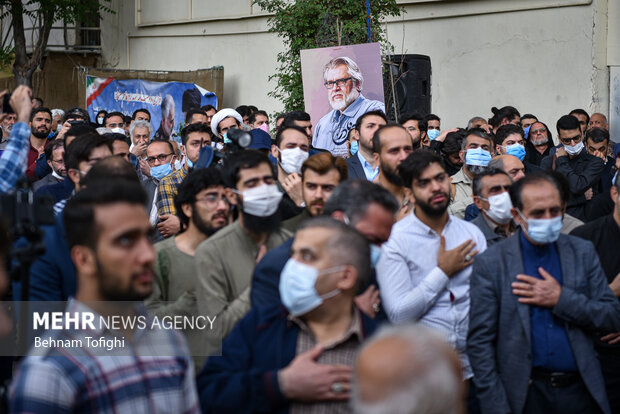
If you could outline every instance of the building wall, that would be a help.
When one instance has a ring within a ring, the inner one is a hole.
[[[610,94],[608,58],[610,47],[620,50],[620,45],[607,39],[608,0],[502,0],[486,1],[409,0],[401,2],[403,14],[387,23],[388,35],[396,53],[429,54],[432,64],[432,110],[443,118],[442,127],[463,126],[471,116],[491,117],[491,106],[514,105],[523,112],[534,113],[551,126],[560,115],[578,107],[593,111],[609,112]],[[113,0],[112,7],[118,13],[105,16],[102,22],[102,59],[104,66],[124,69],[189,70],[224,65],[224,94],[221,107],[254,104],[272,113],[282,109],[282,105],[266,95],[275,85],[267,79],[277,69],[276,55],[284,46],[275,34],[267,33],[267,16],[251,5],[251,0],[141,0],[129,1]]]

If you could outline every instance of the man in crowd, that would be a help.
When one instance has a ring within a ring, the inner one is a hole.
[[[566,413],[610,412],[600,367],[590,334],[590,330],[620,331],[620,302],[613,296],[592,244],[571,236],[560,235],[563,209],[560,186],[554,177],[543,171],[527,176],[511,186],[512,212],[515,223],[521,227],[519,234],[493,246],[475,259],[471,283],[471,306],[468,341],[468,352],[474,372],[474,381],[483,413],[536,413],[551,410]]]
[[[416,113],[408,114],[401,116],[399,120],[400,124],[404,127],[411,136],[413,146],[414,150],[422,148],[422,144],[427,135],[426,124],[423,118],[420,114]]]
[[[269,132],[269,118],[266,112],[262,110],[252,113],[249,117],[249,125],[253,128],[259,128],[264,125],[265,132]]]
[[[211,335],[205,335],[204,349],[207,356],[218,352],[222,339],[226,337],[233,327],[250,310],[250,285],[252,273],[257,262],[267,251],[279,245],[290,237],[291,233],[281,228],[280,215],[278,207],[283,194],[277,188],[271,164],[265,155],[253,150],[244,150],[229,158],[226,174],[227,186],[227,196],[230,202],[239,208],[239,218],[234,223],[222,230],[199,245],[195,255],[198,282],[196,295],[199,313],[217,317],[217,330]]]
[[[570,234],[583,238],[592,242],[597,253],[606,276],[609,286],[616,298],[620,298],[620,257],[616,247],[620,245],[620,180],[616,180],[615,185],[611,187],[609,193],[613,202],[614,208],[612,213],[591,222],[572,231]],[[620,333],[603,335],[603,333],[599,333],[599,337],[594,342],[601,366],[612,413],[620,413],[620,395],[618,391],[620,384]]]
[[[316,125],[312,142],[314,147],[329,150],[334,156],[343,156],[347,154],[346,141],[350,130],[354,127],[359,116],[369,111],[378,110],[385,112],[385,106],[382,102],[368,99],[361,94],[363,86],[363,77],[359,67],[354,61],[347,57],[337,57],[330,60],[324,67],[323,73],[324,85],[328,92],[328,98],[332,110],[322,117]]]
[[[57,346],[36,349],[22,361],[11,388],[10,412],[46,413],[66,411],[77,412],[164,412],[199,413],[193,367],[184,340],[174,330],[146,329],[139,331],[132,328],[121,331],[113,328],[52,330],[50,337],[60,340],[79,339],[83,341],[81,347],[65,348]],[[66,311],[78,314],[106,314],[100,303],[107,301],[139,301],[147,297],[152,291],[154,253],[149,237],[151,229],[144,207],[145,196],[137,181],[104,181],[81,192],[68,203],[64,217],[65,231],[79,282],[75,298],[69,301]],[[87,337],[94,341],[108,337],[127,337],[122,348],[106,352],[87,346]],[[120,315],[137,318],[145,312],[132,304],[117,309]],[[158,344],[155,353],[153,344]]]
[[[212,118],[210,127],[214,136],[222,140],[230,128],[240,128],[243,123],[243,119],[239,113],[233,109],[229,108],[224,108],[216,113]]]
[[[176,209],[174,203],[174,198],[178,191],[178,187],[200,156],[200,150],[205,146],[211,146],[211,137],[209,133],[208,128],[205,123],[199,123],[195,124],[190,124],[181,131],[181,150],[185,158],[185,162],[182,168],[163,177],[159,181],[157,196],[156,200],[159,223],[157,225],[158,229],[163,237],[169,237],[180,230],[180,223],[176,213]]]
[[[520,113],[515,107],[507,105],[498,109],[497,107],[492,107],[491,110],[493,115],[488,121],[489,125],[493,128],[493,133],[495,133],[499,127],[508,124],[512,124],[520,126]]]
[[[435,332],[419,324],[383,327],[364,345],[359,353],[355,364],[352,397],[353,413],[360,414],[456,414],[465,412],[463,403],[465,390],[461,378],[461,369],[458,357],[448,344]]]
[[[510,236],[514,233],[515,229],[512,219],[512,205],[510,198],[509,190],[513,182],[509,175],[500,169],[493,168],[489,167],[487,170],[475,176],[472,184],[474,202],[480,213],[471,223],[476,225],[484,235],[488,246],[490,246]]]
[[[150,176],[144,177],[142,184],[147,196],[147,212],[151,225],[155,227],[158,223],[158,212],[157,203],[159,195],[158,189],[160,184],[165,177],[173,173],[173,167],[176,157],[171,141],[160,139],[155,139],[149,142],[146,152],[146,160],[150,169]]]
[[[553,146],[552,134],[544,123],[537,121],[531,125],[528,136],[528,139],[525,145],[526,152],[526,156],[524,161],[537,166],[540,166],[542,159],[549,155],[550,151]]]
[[[323,152],[309,157],[303,164],[301,170],[302,191],[303,201],[305,205],[303,212],[283,222],[283,228],[294,234],[302,222],[308,218],[322,215],[324,206],[334,190],[340,183],[347,180],[348,175],[348,171],[346,163],[342,158],[335,157],[328,152]]]
[[[151,122],[151,116],[150,112],[146,109],[145,108],[142,108],[135,110],[132,115],[132,123],[136,121],[145,121],[149,123]]]
[[[64,157],[65,152],[64,145],[62,140],[54,140],[47,145],[45,149],[45,156],[48,164],[52,170],[52,172],[33,184],[33,190],[36,191],[43,186],[56,184],[63,181],[66,177],[66,171]]]
[[[463,140],[461,146],[460,156],[463,166],[459,172],[451,177],[451,194],[452,200],[448,208],[448,213],[462,219],[465,217],[465,210],[469,204],[473,203],[471,185],[474,175],[484,171],[491,160],[491,151],[493,151],[494,145],[493,138],[481,129],[471,129],[467,134]]]
[[[489,169],[498,169],[506,173],[510,177],[513,182],[515,182],[525,177],[525,167],[523,163],[516,157],[512,155],[502,155],[494,157],[489,163],[488,166]]]
[[[380,127],[373,135],[373,155],[375,162],[379,167],[379,173],[374,182],[387,189],[397,200],[401,207],[397,215],[397,220],[403,218],[411,212],[413,207],[408,190],[404,185],[403,181],[398,172],[399,165],[413,152],[412,138],[405,128],[397,124]]]
[[[377,266],[377,277],[383,305],[390,321],[394,323],[409,321],[419,321],[445,335],[449,343],[460,354],[463,380],[470,380],[473,374],[465,351],[470,297],[469,293],[470,285],[471,266],[477,253],[486,250],[486,239],[476,226],[448,214],[450,180],[441,163],[439,156],[429,151],[418,151],[411,154],[398,168],[406,187],[411,189],[415,204],[413,213],[396,223],[388,241],[382,248],[382,253]],[[422,255],[419,246],[424,246]]]
[[[157,138],[167,140],[175,140],[176,142],[177,136],[175,130],[174,132],[175,118],[175,104],[174,100],[171,95],[167,94],[162,98],[161,109],[161,121],[160,125],[153,138]]]
[[[582,109],[575,109],[569,113],[569,115],[574,116],[578,120],[580,128],[582,135],[586,133],[585,132],[588,126],[590,121],[590,117],[586,111]]]
[[[522,116],[520,120],[520,126],[525,130],[529,127],[534,123],[538,121],[538,119],[535,115],[528,113]]]
[[[275,412],[305,410],[328,412],[348,411],[353,364],[359,346],[374,330],[375,324],[354,305],[354,299],[360,287],[367,283],[371,274],[368,243],[357,231],[332,218],[321,217],[308,220],[299,228],[292,247],[291,256],[284,269],[280,281],[280,289],[286,312],[278,305],[255,308],[238,324],[223,344],[223,357],[209,359],[197,380],[203,412],[239,412],[254,411]]]
[[[379,110],[373,110],[365,113],[358,117],[355,126],[353,134],[359,142],[359,148],[357,153],[346,160],[349,170],[349,179],[364,179],[372,181],[376,178],[379,173],[379,167],[373,155],[373,137],[376,131],[382,126],[387,124],[387,119],[384,113]]]
[[[29,126],[31,130],[30,141],[30,149],[28,155],[26,175],[30,181],[35,181],[36,179],[35,171],[37,159],[43,155],[45,147],[47,143],[47,139],[51,131],[51,112],[48,108],[40,107],[32,111]]]
[[[579,122],[574,116],[564,115],[557,121],[558,138],[562,144],[553,155],[546,156],[540,164],[543,169],[556,171],[564,175],[569,181],[571,194],[568,203],[567,212],[580,220],[586,220],[586,205],[593,195],[598,194],[598,186],[604,169],[604,165],[601,159],[587,153],[583,140]]]
[[[8,144],[8,140],[10,136],[12,129],[14,125],[17,120],[17,115],[14,113],[7,113],[4,117],[1,123],[2,134],[0,142],[0,151],[4,151]]]
[[[110,112],[105,115],[104,120],[104,126],[114,132],[119,133],[124,133],[125,123],[124,119],[125,117],[123,113],[114,111],[116,112]]]
[[[146,155],[146,149],[151,136],[153,131],[153,127],[151,126],[150,122],[143,120],[136,120],[131,123],[129,130],[129,134],[131,139],[131,143],[130,150],[139,160],[144,158]]]
[[[605,165],[599,182],[597,186],[593,188],[591,200],[586,204],[586,221],[590,221],[609,214],[613,211],[613,202],[609,196],[609,192],[612,186],[612,179],[620,163],[609,154],[613,152],[608,130],[596,127],[587,130],[584,139],[588,154],[592,155],[601,159]]]
[[[500,127],[494,135],[495,145],[495,155],[501,155],[508,154],[516,157],[523,162],[526,154],[523,128],[512,124],[507,124]]]
[[[441,119],[436,115],[431,113],[424,116],[423,120],[426,124],[427,128],[427,133],[432,141],[439,136],[441,128],[440,125]]]
[[[224,181],[220,170],[213,167],[191,171],[181,184],[175,198],[175,202],[183,230],[177,235],[155,244],[156,255],[155,272],[155,281],[152,294],[146,302],[148,308],[157,316],[198,315],[196,300],[196,266],[194,257],[198,245],[224,227],[229,224],[231,214],[229,202],[225,196]],[[199,368],[205,358],[196,358],[202,354],[199,330],[186,329],[185,332],[189,347]]]
[[[193,108],[186,111],[185,122],[185,127],[191,124],[200,123],[207,123],[207,114],[202,109],[198,108]]]
[[[213,118],[217,111],[215,107],[212,105],[208,104],[200,108],[207,114],[207,125],[210,129],[211,125],[211,122]]]
[[[589,121],[588,125],[588,129],[597,128],[601,128],[607,130],[609,126],[608,123],[607,119],[605,115],[601,113],[593,113]]]
[[[281,126],[296,126],[304,129],[309,140],[309,145],[313,144],[312,143],[312,124],[310,115],[307,112],[295,110],[297,111],[291,111],[283,115],[282,122]]]

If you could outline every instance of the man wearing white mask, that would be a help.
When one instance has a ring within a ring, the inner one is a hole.
[[[271,149],[271,154],[277,161],[277,183],[280,190],[285,193],[282,209],[282,219],[286,220],[299,214],[303,211],[304,201],[302,191],[301,167],[309,155],[309,144],[305,132],[301,127],[289,126],[278,130],[275,141]]]
[[[512,235],[515,230],[511,215],[512,204],[510,198],[509,190],[512,184],[512,181],[508,174],[499,169],[494,168],[490,168],[485,171],[475,176],[472,186],[474,203],[481,213],[471,223],[476,225],[481,230],[485,237],[487,242],[487,246],[494,244]]]
[[[278,189],[270,161],[266,155],[254,150],[243,150],[228,158],[225,176],[227,183],[226,194],[231,204],[238,207],[239,219],[199,245],[195,254],[197,277],[196,295],[199,313],[217,318],[213,333],[205,331],[203,339],[206,355],[218,354],[222,341],[235,325],[250,310],[250,284],[253,271],[256,264],[268,250],[278,246],[290,237],[291,233],[281,228],[279,205],[283,195]]]
[[[556,148],[555,152],[544,158],[541,163],[541,168],[548,170],[554,170],[564,175],[569,180],[570,192],[566,212],[581,220],[586,220],[586,205],[597,193],[598,185],[604,170],[604,164],[601,159],[588,153],[585,149],[583,138],[579,122],[574,116],[565,115],[558,120],[556,125],[559,140],[562,146]]]
[[[116,112],[111,112],[107,114],[104,118],[104,126],[112,131],[112,132],[117,133],[126,134],[124,128],[125,127],[124,114],[114,111]]]

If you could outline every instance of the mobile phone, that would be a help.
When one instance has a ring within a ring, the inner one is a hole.
[[[4,95],[3,100],[2,109],[2,113],[7,114],[13,114],[14,112],[9,102],[11,97],[11,94],[8,93]]]

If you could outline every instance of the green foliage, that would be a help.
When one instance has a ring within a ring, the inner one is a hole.
[[[284,40],[287,50],[278,54],[277,59],[279,64],[278,72],[268,78],[277,80],[277,87],[269,95],[282,101],[287,111],[304,109],[303,89],[301,73],[300,50],[307,49],[364,43],[368,42],[367,15],[366,0],[252,0],[265,11],[275,14],[269,20],[269,31],[277,33]],[[400,10],[395,0],[370,0],[371,42],[381,42],[383,49],[389,49],[381,23],[386,16],[399,16]]]

